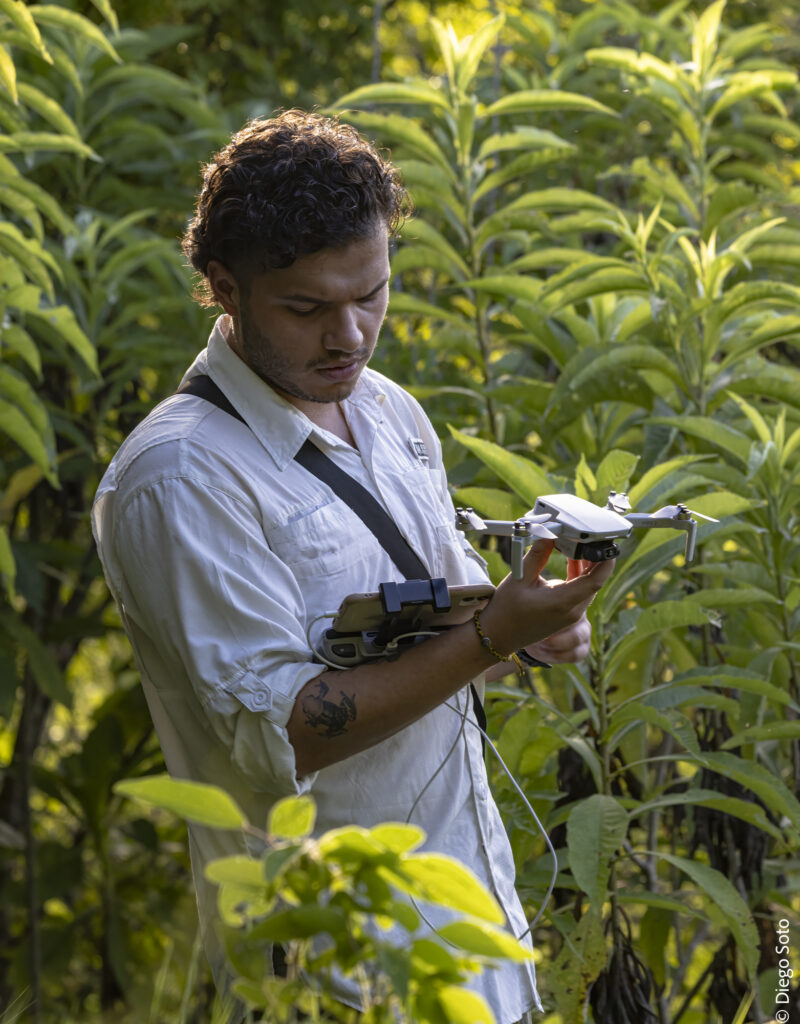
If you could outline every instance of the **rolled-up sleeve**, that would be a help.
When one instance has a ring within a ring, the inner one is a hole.
[[[155,687],[170,703],[177,690],[189,688],[215,738],[227,748],[233,766],[252,789],[281,795],[308,790],[314,777],[297,778],[293,751],[286,729],[298,692],[325,668],[314,662],[305,633],[306,609],[294,576],[268,546],[256,505],[204,480],[181,476],[154,481],[133,492],[116,512],[113,543],[125,616],[171,670],[150,676]]]

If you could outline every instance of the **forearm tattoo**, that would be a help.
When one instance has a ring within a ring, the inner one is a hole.
[[[356,719],[355,693],[351,697],[340,691],[341,701],[325,699],[329,692],[329,688],[320,678],[317,682],[315,691],[303,697],[301,706],[306,719],[306,724],[328,739],[342,734],[347,731],[346,727],[347,723]]]

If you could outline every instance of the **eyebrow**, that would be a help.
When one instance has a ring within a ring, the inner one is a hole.
[[[280,296],[278,301],[289,302],[298,302],[319,305],[324,305],[328,304],[328,300],[324,300],[317,297],[294,293],[289,295]],[[372,297],[384,288],[389,281],[389,277],[385,277],[378,285],[365,295],[358,297],[355,301],[361,301]]]

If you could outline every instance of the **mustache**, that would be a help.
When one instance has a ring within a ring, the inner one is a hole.
[[[318,359],[308,364],[308,369],[327,368],[346,365],[352,363],[367,360],[371,353],[369,349],[361,349],[351,353],[331,353],[329,357],[324,359]]]

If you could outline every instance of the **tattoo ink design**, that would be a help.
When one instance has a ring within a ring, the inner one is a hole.
[[[355,694],[350,697],[340,690],[341,700],[338,704],[325,698],[330,689],[321,679],[318,684],[318,693],[304,697],[302,703],[302,709],[305,715],[307,724],[313,728],[321,731],[324,736],[331,738],[346,732],[346,723],[356,719]]]

